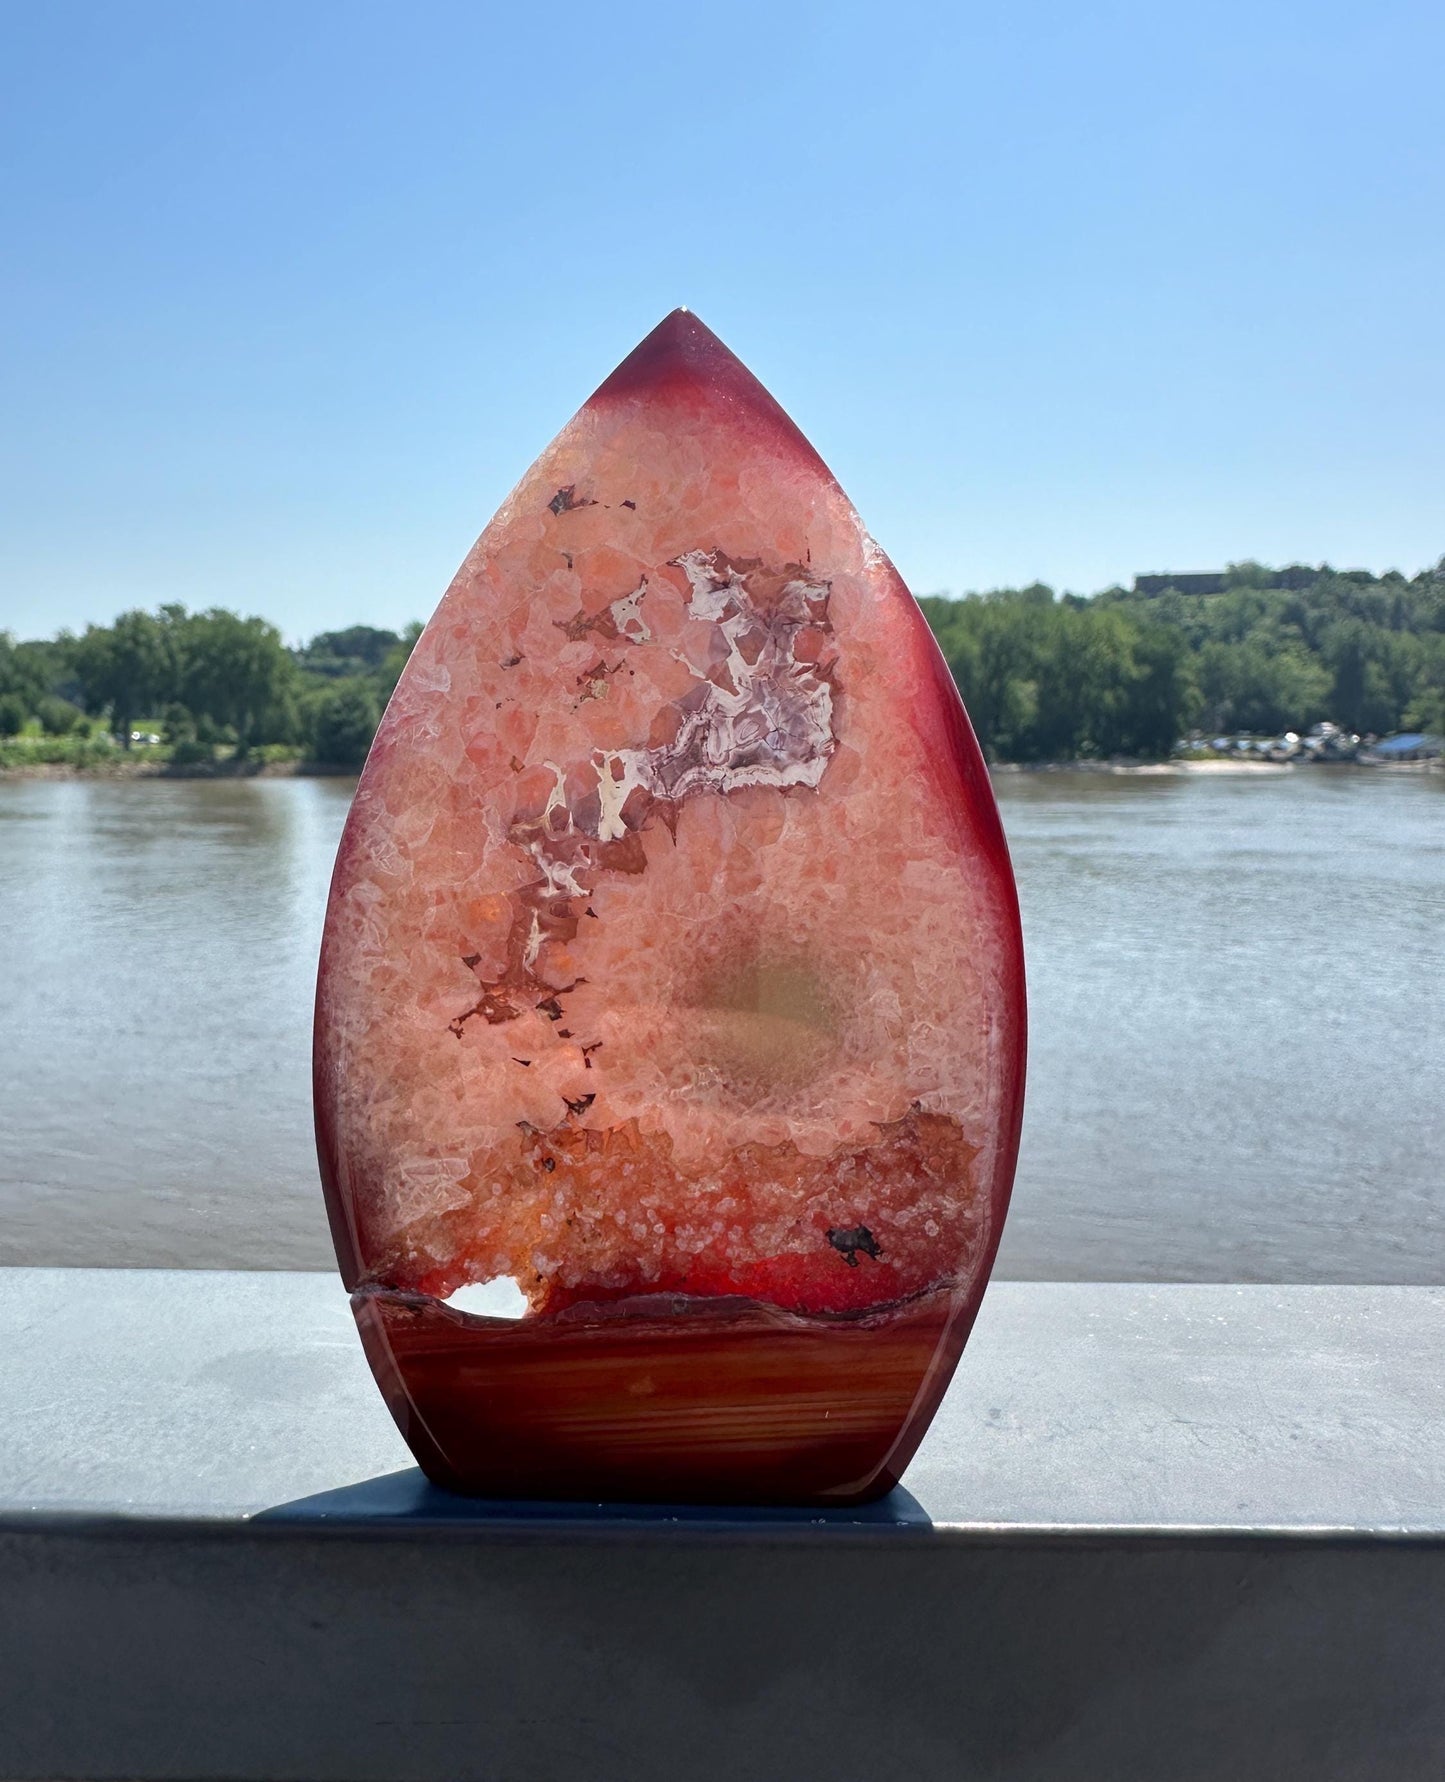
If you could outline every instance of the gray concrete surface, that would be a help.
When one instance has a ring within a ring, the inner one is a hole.
[[[1438,1779],[1445,1767],[1445,1288],[997,1284],[950,1393],[902,1489],[878,1506],[838,1513],[472,1504],[430,1490],[414,1471],[365,1369],[340,1285],[331,1276],[0,1270],[0,1776],[11,1778],[254,1778],[563,1782],[1006,1779]]]
[[[1445,1288],[1217,1286],[997,1282],[991,1288],[951,1390],[904,1483],[935,1527],[1305,1528],[1445,1534]],[[334,1275],[0,1269],[0,1516],[45,1510],[165,1517],[238,1517],[405,1468],[411,1463],[363,1361],[344,1293]]]

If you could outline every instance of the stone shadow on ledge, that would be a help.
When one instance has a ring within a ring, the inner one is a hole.
[[[419,1468],[409,1468],[277,1505],[250,1517],[252,1523],[312,1530],[325,1526],[343,1531],[402,1532],[430,1527],[497,1532],[567,1526],[602,1532],[637,1528],[764,1533],[833,1529],[867,1532],[892,1528],[917,1532],[933,1530],[932,1520],[913,1496],[900,1485],[874,1503],[831,1509],[817,1507],[578,1502],[544,1502],[474,1498],[448,1492],[430,1483]]]

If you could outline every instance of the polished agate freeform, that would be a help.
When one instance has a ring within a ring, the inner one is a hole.
[[[1014,1166],[1023,1089],[1024,1001],[1020,932],[1010,866],[986,772],[958,695],[916,604],[813,449],[756,380],[697,319],[676,311],[607,379],[525,476],[469,555],[418,644],[377,733],[340,846],[322,946],[314,1090],[321,1164],[338,1256],[372,1367],[404,1435],[431,1478],[452,1488],[503,1496],[847,1502],[883,1493],[909,1459],[963,1349],[998,1242]],[[445,1303],[463,1285],[506,1278],[518,1283],[530,1309],[517,1320],[471,1315]]]

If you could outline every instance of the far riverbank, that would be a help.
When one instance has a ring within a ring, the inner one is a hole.
[[[137,759],[119,755],[115,758],[82,764],[71,762],[34,762],[0,765],[0,780],[140,780],[151,779],[225,781],[267,779],[355,777],[360,769],[299,761],[254,760],[180,764],[153,758]]]
[[[1173,760],[1164,762],[1080,761],[1033,763],[994,763],[989,768],[993,775],[1072,773],[1123,776],[1159,776],[1194,775],[1261,779],[1299,773],[1309,777],[1330,777],[1341,772],[1395,775],[1445,772],[1445,759],[1415,762],[1346,762],[1322,764],[1304,761],[1257,761],[1222,758]]]
[[[115,758],[81,764],[70,762],[35,762],[0,765],[0,780],[185,780],[224,781],[307,778],[330,779],[356,777],[360,768],[294,760],[254,760],[180,764],[153,757],[131,758],[118,754]],[[1210,776],[1260,780],[1299,773],[1311,777],[1349,772],[1388,775],[1445,773],[1445,760],[1391,763],[1328,763],[1247,761],[1220,758],[1152,762],[1092,760],[989,764],[992,776],[1072,774],[1121,777]]]

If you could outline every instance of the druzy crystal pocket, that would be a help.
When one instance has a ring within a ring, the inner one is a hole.
[[[1021,947],[1012,876],[987,776],[957,694],[915,603],[812,448],[753,377],[692,315],[667,318],[604,383],[527,474],[472,551],[415,649],[368,757],[337,858],[318,982],[315,1081],[319,1152],[338,1256],[377,1381],[422,1466],[442,1485],[496,1495],[850,1501],[888,1489],[917,1445],[966,1339],[996,1249],[1014,1167],[1023,1087],[1024,1007]],[[445,1303],[463,1284],[512,1278],[529,1304],[519,1320],[474,1316]]]

